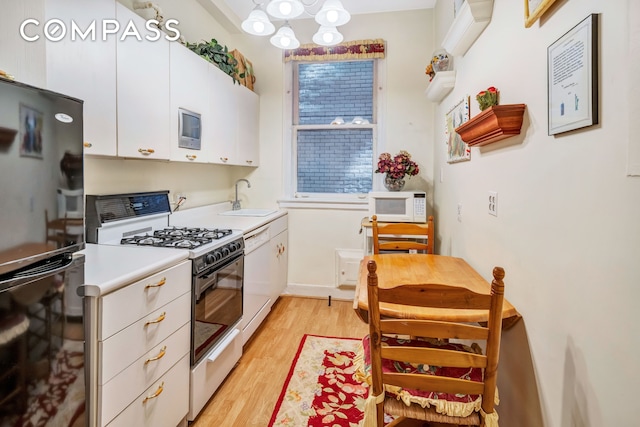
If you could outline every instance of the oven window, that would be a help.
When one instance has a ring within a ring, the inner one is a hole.
[[[195,303],[193,329],[193,363],[197,363],[225,334],[242,316],[242,296],[243,274],[243,256],[216,271],[212,272],[205,272],[196,278],[196,286],[201,290],[201,294]]]

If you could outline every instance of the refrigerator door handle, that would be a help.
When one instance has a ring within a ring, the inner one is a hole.
[[[21,269],[0,276],[0,291],[12,287],[25,283],[33,281],[53,275],[64,270],[81,261],[71,253],[64,253]]]

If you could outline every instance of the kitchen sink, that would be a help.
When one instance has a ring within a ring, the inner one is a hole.
[[[247,216],[260,217],[267,216],[277,211],[273,209],[255,209],[248,208],[244,209],[227,211],[220,213],[220,215],[233,216]]]

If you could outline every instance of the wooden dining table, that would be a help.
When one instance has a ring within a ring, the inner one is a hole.
[[[397,254],[382,254],[365,256],[360,263],[359,277],[356,287],[353,305],[355,312],[363,322],[368,323],[367,278],[368,273],[367,266],[368,261],[373,260],[377,265],[378,287],[383,288],[392,288],[399,285],[405,285],[429,283],[463,287],[478,293],[491,294],[491,284],[486,280],[462,258],[440,255],[399,253]],[[470,309],[466,310],[454,310],[439,308],[415,307],[400,307],[395,304],[380,303],[380,314],[385,317],[456,321],[467,323],[482,323],[488,320],[486,311]],[[513,305],[505,297],[503,305],[503,329],[507,329],[513,326],[521,317]],[[505,288],[508,289],[508,270],[505,277]]]

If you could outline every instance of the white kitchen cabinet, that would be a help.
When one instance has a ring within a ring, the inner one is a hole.
[[[83,30],[99,17],[115,18],[115,0],[97,0],[89,2],[82,0],[42,0],[37,2],[5,2],[8,6],[2,8],[4,33],[0,34],[0,67],[14,73],[19,81],[48,89],[83,100],[85,154],[116,156],[116,43],[113,37],[102,41],[102,26],[96,25],[94,34],[83,40],[78,37],[73,41],[68,34],[59,41],[51,41],[43,35],[42,26],[51,19],[60,19],[66,26],[68,32],[73,21]],[[37,19],[42,25],[26,25],[25,34],[39,37],[38,41],[27,41],[19,35],[18,26],[27,19]]]
[[[208,98],[210,103],[211,125],[213,131],[212,139],[213,163],[224,164],[237,164],[237,147],[236,143],[237,139],[238,117],[238,101],[231,77],[219,69],[216,65],[210,64],[209,69],[209,94]]]
[[[187,260],[100,297],[97,303],[97,422],[98,426],[137,426],[178,425],[187,415],[189,408],[189,364],[191,323],[191,261]]]
[[[259,166],[259,96],[249,89],[241,85],[236,85],[235,96],[237,99],[237,109],[238,117],[237,124],[238,128],[237,141],[237,165],[244,166],[251,166],[255,167]]]
[[[213,163],[257,167],[259,163],[259,148],[258,144],[259,130],[259,96],[248,88],[233,82],[232,78],[211,63],[209,96],[211,111],[211,119],[213,123]]]
[[[175,42],[170,44],[170,79],[171,117],[170,160],[177,161],[199,163],[213,162],[213,136],[216,130],[211,119],[209,96],[210,78],[209,68],[211,64],[181,44]],[[178,113],[179,109],[183,109],[200,114],[202,126],[201,133],[201,146],[199,150],[178,147],[179,137],[179,118]]]
[[[116,52],[117,60],[117,136],[118,156],[142,159],[169,159],[170,153],[171,118],[169,89],[170,85],[170,64],[169,43],[163,36],[152,42],[145,39],[143,33],[141,40],[129,35],[123,40],[118,40]],[[129,20],[133,22],[142,33],[145,26],[145,20],[118,2],[116,9],[116,14],[123,32]]]
[[[272,222],[271,229],[271,236],[270,245],[271,249],[270,272],[270,298],[273,304],[282,293],[286,287],[287,283],[288,259],[288,216],[283,216]]]

